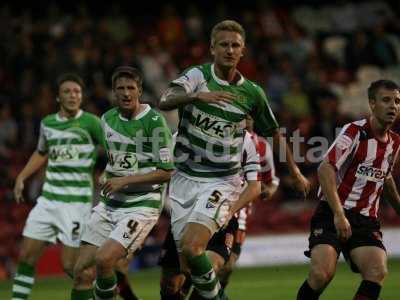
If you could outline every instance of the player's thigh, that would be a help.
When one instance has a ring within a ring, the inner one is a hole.
[[[368,280],[376,282],[382,282],[387,274],[387,257],[386,253],[382,248],[374,246],[364,246],[355,248],[350,251],[350,255],[352,262],[356,265],[362,276],[364,280]]]
[[[76,274],[82,272],[82,271],[95,265],[95,257],[98,247],[94,245],[85,243],[84,243],[80,246],[79,250],[79,254],[76,262],[74,268],[74,274]]]
[[[326,244],[318,244],[312,248],[311,253],[310,276],[321,278],[328,281],[332,278],[336,271],[337,262],[338,254],[336,250],[332,245]]]
[[[35,264],[42,254],[45,247],[46,247],[47,243],[46,241],[38,240],[31,238],[27,237],[23,237],[23,239],[20,252],[20,260],[30,264],[33,265]]]
[[[96,255],[96,265],[99,266],[110,267],[114,267],[116,266],[118,261],[126,257],[127,251],[125,247],[119,242],[111,238],[110,238],[105,241],[105,243],[97,250]]]
[[[182,251],[183,256],[194,256],[199,255],[204,252],[211,237],[213,233],[207,227],[202,224],[196,223],[188,223],[185,227],[181,241],[179,247]]]
[[[79,255],[79,248],[67,246],[65,244],[62,249],[61,255],[61,259],[64,270],[69,274],[72,274],[77,260]]]

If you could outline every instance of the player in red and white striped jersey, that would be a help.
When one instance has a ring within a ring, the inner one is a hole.
[[[318,170],[318,174],[320,185],[319,196],[321,201],[311,221],[311,232],[309,240],[309,250],[305,254],[311,256],[311,267],[308,278],[299,289],[297,299],[305,299],[310,300],[317,299],[334,275],[338,257],[342,251],[353,271],[361,273],[362,281],[353,299],[378,299],[382,283],[387,272],[387,257],[377,216],[380,197],[384,188],[389,194],[390,202],[400,215],[400,197],[398,193],[391,173],[394,162],[398,157],[400,142],[400,136],[389,129],[400,112],[400,88],[396,83],[386,80],[379,80],[372,83],[368,89],[369,104],[372,114],[368,118],[345,125],[341,132],[328,151]]]
[[[246,149],[251,149],[251,147],[247,147],[244,144],[244,150],[242,154],[242,166],[244,181],[250,180],[254,180],[253,177],[261,182],[261,193],[260,198],[265,201],[270,199],[277,189],[279,184],[279,179],[275,174],[275,168],[272,149],[267,140],[256,135],[253,130],[253,121],[249,115],[246,119],[246,130],[251,134],[251,138],[256,147],[257,152],[260,160],[260,169],[258,173],[254,172],[246,172],[247,166],[253,163],[247,154]],[[236,221],[235,219],[230,222],[237,222],[238,224],[236,232],[234,234],[234,240],[229,259],[218,274],[221,285],[224,289],[228,282],[231,274],[236,263],[239,258],[241,252],[241,248],[245,240],[246,234],[247,217],[251,212],[251,203],[235,214]]]

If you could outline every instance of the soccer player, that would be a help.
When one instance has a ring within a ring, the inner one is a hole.
[[[254,133],[253,128],[254,121],[249,115],[246,119],[246,130],[250,133],[252,138],[256,145],[256,148],[260,158],[260,171],[258,174],[258,179],[261,183],[261,193],[260,197],[264,202],[270,199],[276,191],[279,185],[279,179],[275,174],[275,168],[272,150],[270,146],[266,140]],[[242,246],[245,240],[246,234],[247,219],[249,214],[251,214],[251,202],[249,205],[243,208],[238,212],[234,216],[237,221],[237,227],[233,234],[233,244],[229,258],[218,273],[218,277],[220,281],[222,288],[226,287],[232,272],[240,255]],[[242,157],[242,164],[247,162],[247,157]]]
[[[378,299],[383,281],[387,273],[387,257],[382,238],[378,216],[379,200],[384,187],[391,197],[391,203],[400,215],[400,197],[398,193],[391,173],[393,164],[398,157],[400,142],[400,137],[389,129],[400,111],[400,87],[395,83],[388,80],[379,80],[372,83],[368,89],[369,104],[372,113],[368,118],[353,122],[344,126],[341,132],[329,149],[318,170],[318,174],[320,185],[319,196],[321,200],[311,220],[311,231],[309,239],[309,251],[305,252],[307,256],[311,257],[311,264],[308,277],[298,291],[297,299],[304,300],[319,299],[320,295],[332,279],[335,273],[338,256],[343,252],[345,258],[349,263],[353,271],[361,274],[362,281],[353,299],[360,300],[368,300]]]
[[[273,136],[275,152],[281,147],[286,155],[286,161],[297,189],[306,194],[309,188],[309,183],[299,170],[295,163],[283,137],[279,132],[277,123],[262,89],[256,84],[244,78],[237,69],[237,64],[244,53],[245,43],[245,33],[241,25],[234,21],[226,20],[214,26],[211,35],[211,53],[214,57],[214,63],[191,67],[181,76],[173,81],[162,97],[159,109],[166,110],[179,109],[178,139],[175,149],[177,171],[171,179],[169,194],[171,201],[171,222],[173,234],[183,262],[182,266],[190,270],[193,283],[201,296],[206,299],[218,299],[219,284],[211,263],[205,252],[206,247],[211,237],[247,200],[247,193],[240,194],[240,150],[242,138],[238,133],[240,123],[249,113],[255,121],[255,131],[263,137]]]
[[[83,83],[82,79],[74,74],[62,74],[57,81],[57,101],[59,105],[59,111],[46,117],[42,120],[37,150],[33,153],[28,162],[16,179],[14,190],[14,196],[17,201],[23,201],[23,192],[25,181],[47,163],[45,179],[41,196],[37,199],[37,203],[30,213],[23,232],[23,238],[18,266],[12,289],[12,299],[27,299],[33,286],[35,265],[48,242],[54,243],[58,239],[63,245],[61,257],[63,267],[66,273],[71,277],[78,252],[80,239],[84,221],[90,214],[93,185],[92,178],[96,155],[95,147],[102,142],[100,119],[92,114],[81,110]]]
[[[191,283],[190,277],[188,278],[181,272],[180,267],[176,244],[173,238],[171,230],[169,230],[163,245],[162,253],[160,259],[160,264],[162,268],[161,287],[160,293],[163,300],[172,300],[183,299],[187,293]],[[216,273],[227,263],[231,255],[231,250],[233,246],[234,236],[238,229],[238,217],[232,217],[227,226],[216,232],[211,238],[206,248],[208,256],[212,258],[213,268]],[[250,133],[245,132],[241,156],[241,164],[243,179],[243,183],[249,185],[260,184],[258,181],[258,172],[260,169],[257,147]],[[260,196],[256,189],[250,188],[254,192],[248,193],[248,203]],[[190,299],[198,297],[196,289],[194,290]]]
[[[171,144],[171,134],[163,117],[148,105],[140,103],[139,99],[142,92],[142,79],[137,70],[127,66],[117,67],[112,76],[112,87],[116,100],[117,106],[104,114],[101,119],[108,159],[101,191],[101,201],[93,210],[82,237],[82,241],[78,260],[74,270],[74,288],[71,294],[71,299],[91,299],[93,294],[92,282],[86,272],[90,266],[96,264],[96,279],[94,287],[94,293],[95,299],[113,299],[116,291],[116,277],[114,272],[118,261],[128,256],[140,247],[151,230],[158,220],[162,206],[162,196],[165,182],[169,181],[173,166],[170,150]]]

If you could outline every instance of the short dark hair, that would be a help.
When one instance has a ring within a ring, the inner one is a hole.
[[[111,78],[112,83],[112,87],[114,90],[116,80],[123,77],[129,78],[134,80],[137,84],[140,90],[141,88],[142,90],[142,82],[143,80],[141,74],[138,69],[128,66],[120,66],[115,69],[112,75],[112,80]]]
[[[69,81],[74,82],[80,86],[83,91],[84,87],[84,82],[82,78],[78,75],[74,73],[63,73],[57,78],[56,83],[56,93],[58,94],[60,86],[65,82]]]
[[[368,88],[368,96],[369,100],[375,100],[376,98],[377,91],[381,88],[384,88],[388,90],[396,90],[400,91],[400,87],[394,81],[385,79],[382,79],[372,82]]]

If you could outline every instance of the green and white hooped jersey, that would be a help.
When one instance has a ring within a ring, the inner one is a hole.
[[[171,152],[172,146],[171,133],[163,116],[148,105],[145,105],[145,109],[133,119],[125,119],[119,112],[118,108],[114,108],[105,113],[102,117],[102,124],[105,142],[108,158],[108,162],[105,171],[107,178],[143,174],[149,173],[158,169],[170,170],[174,169]],[[108,207],[121,210],[136,210],[139,208],[158,213],[162,207],[163,193],[165,186],[164,184],[149,184],[145,185],[129,185],[122,190],[112,194],[108,197],[101,193],[102,200]]]
[[[188,176],[200,181],[213,181],[217,178],[224,178],[236,175],[240,172],[241,151],[243,140],[239,123],[250,113],[254,121],[255,132],[262,136],[267,137],[279,126],[270,108],[265,94],[261,87],[241,75],[234,85],[217,77],[215,73],[213,64],[204,64],[187,69],[182,76],[171,82],[171,86],[177,85],[183,87],[187,93],[217,91],[225,91],[233,93],[238,97],[233,101],[223,107],[216,104],[208,104],[198,101],[179,107],[179,117],[178,134],[174,154],[174,158],[177,169]]]
[[[58,113],[50,115],[44,118],[41,123],[40,133],[37,151],[42,154],[48,154],[48,163],[46,171],[45,180],[42,191],[42,197],[48,200],[67,202],[91,202],[93,193],[93,169],[97,156],[96,145],[102,144],[102,132],[99,118],[93,114],[80,110],[75,117],[69,119],[61,117]]]

